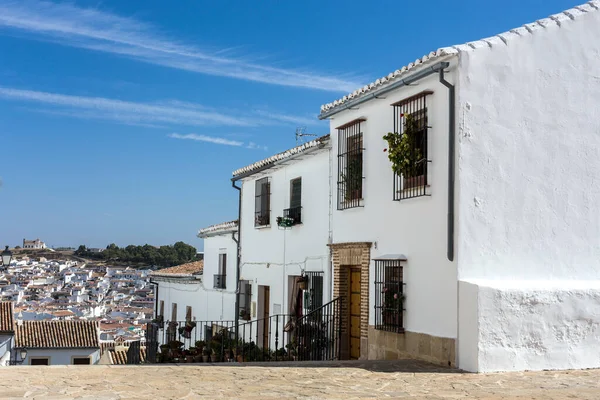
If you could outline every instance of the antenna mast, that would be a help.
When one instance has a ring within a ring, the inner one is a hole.
[[[319,135],[313,134],[309,134],[305,133],[306,129],[306,127],[301,126],[303,127],[297,127],[296,130],[295,134],[296,142],[296,146],[300,146],[299,145],[304,143],[304,137],[309,136],[315,137]]]

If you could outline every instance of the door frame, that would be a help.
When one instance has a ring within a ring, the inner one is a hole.
[[[349,287],[349,272],[352,267],[360,268],[361,272],[361,320],[360,359],[364,360],[368,359],[368,343],[369,321],[370,310],[369,307],[370,275],[369,273],[371,260],[370,257],[371,242],[353,242],[349,243],[340,243],[328,244],[331,250],[331,254],[333,267],[333,298],[341,298],[341,312],[340,316],[342,341],[341,339],[340,359],[349,359],[349,309]]]

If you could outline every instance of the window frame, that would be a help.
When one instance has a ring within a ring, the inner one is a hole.
[[[240,301],[238,313],[240,319],[248,321],[251,320],[252,287],[252,282],[249,280],[240,280]]]
[[[270,217],[271,211],[271,180],[269,176],[255,180],[255,219],[254,224],[255,228],[269,227],[271,223]],[[263,190],[266,186],[266,192]]]
[[[51,357],[37,356],[33,356],[35,357],[28,357],[29,365],[40,366],[50,366],[51,364]],[[42,361],[42,360],[46,361],[46,364],[33,364],[33,361]]]
[[[362,124],[367,120],[363,118],[359,118],[349,122],[336,128],[338,132],[338,148],[337,205],[337,210],[343,210],[351,208],[362,207],[364,199],[364,182],[365,178],[364,169],[364,135],[362,129]],[[350,170],[355,170],[355,172],[347,172]],[[349,177],[350,173],[355,176]]]
[[[92,361],[91,356],[72,356],[71,359],[71,365],[88,365],[92,365]],[[88,362],[86,363],[82,363],[76,364],[75,361],[76,360],[85,360]]]
[[[290,180],[289,183],[290,187],[289,189],[290,193],[289,198],[289,208],[283,210],[283,218],[292,218],[292,225],[302,224],[302,177],[297,177]],[[298,199],[294,199],[294,191],[295,185],[299,185],[298,192]]]
[[[389,332],[404,333],[404,325],[403,321],[404,313],[404,288],[402,259],[375,259],[375,278],[374,282],[375,298],[375,329]]]
[[[429,109],[427,103],[427,97],[434,93],[430,89],[419,93],[392,104],[393,110],[393,116],[394,132],[403,135],[406,128],[407,116],[416,116],[417,129],[416,133],[420,138],[416,139],[415,151],[421,152],[421,159],[413,164],[413,168],[421,169],[418,175],[407,177],[393,173],[393,200],[398,201],[418,197],[430,195],[429,188],[428,165],[431,161],[429,158],[428,144],[429,140]]]

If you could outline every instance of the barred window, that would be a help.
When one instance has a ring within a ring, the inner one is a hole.
[[[361,124],[366,119],[357,119],[337,128],[338,132],[338,180],[337,184],[338,192],[338,210],[342,210],[361,206],[363,197],[363,134],[361,128]]]
[[[244,320],[251,320],[251,306],[252,286],[251,282],[247,280],[240,281],[239,313],[239,317]]]
[[[172,306],[172,312],[171,321],[177,321],[177,303],[173,303]]]
[[[270,225],[270,181],[268,177],[257,180],[255,184],[255,227],[264,226]]]
[[[301,195],[302,189],[302,178],[296,178],[290,181],[290,204],[288,209],[284,209],[283,216],[286,218],[291,218],[294,225],[302,223],[302,213],[301,215],[302,207]]]
[[[186,316],[185,318],[186,322],[191,322],[192,320],[192,307],[190,306],[186,306]]]
[[[406,172],[400,175],[394,173],[394,200],[399,200],[428,195],[427,168],[430,161],[428,158],[428,133],[427,96],[433,93],[432,91],[425,91],[416,95],[401,101],[392,105],[394,109],[394,132],[399,134],[406,139],[404,142],[409,148],[409,155],[403,168]]]
[[[400,259],[375,259],[375,329],[400,333],[404,331],[403,324],[403,306],[404,302],[403,285],[403,268]]]
[[[160,300],[159,307],[159,313],[158,315],[162,317],[164,317],[164,301],[162,300]]]

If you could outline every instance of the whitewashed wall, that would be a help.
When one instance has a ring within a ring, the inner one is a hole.
[[[100,349],[28,349],[27,356],[22,365],[30,365],[30,357],[50,357],[50,365],[72,365],[72,357],[92,357],[91,365],[94,365],[98,363],[100,358]]]
[[[6,362],[10,360],[10,353],[12,341],[13,336],[9,335],[0,335],[0,367],[5,366],[6,366]]]
[[[177,302],[177,321],[185,321],[187,305],[192,307],[192,317],[199,321],[235,321],[235,291],[236,245],[231,237],[231,233],[213,236],[204,239],[204,271],[201,279],[197,280],[160,277],[152,277],[152,280],[159,284],[158,295],[158,304],[160,308],[160,301],[164,301],[164,318],[166,322],[172,320],[172,304]],[[213,289],[213,275],[218,273],[218,255],[222,248],[227,255],[227,278],[226,289]],[[199,325],[196,329],[200,329]]]
[[[301,159],[296,159],[285,165],[270,169],[246,179],[242,182],[242,260],[241,279],[252,281],[252,301],[258,303],[259,285],[270,286],[270,315],[276,314],[276,305],[280,305],[281,313],[288,314],[289,276],[300,276],[303,271],[324,271],[324,304],[330,300],[330,276],[328,240],[329,224],[329,149],[322,149]],[[284,230],[277,227],[276,216],[283,216],[283,210],[289,208],[290,180],[302,177],[302,224],[294,226],[290,229]],[[267,176],[271,178],[271,227],[254,227],[255,205],[255,181]],[[260,314],[257,306],[256,317]]]
[[[459,202],[458,206],[459,258],[459,279],[476,287],[461,284],[460,303],[461,312],[475,301],[480,307],[476,318],[461,316],[460,337],[479,337],[478,349],[469,349],[466,343],[459,344],[459,366],[473,366],[479,371],[600,367],[598,352],[591,347],[591,341],[597,341],[600,324],[600,315],[591,309],[599,307],[600,255],[600,191],[596,183],[600,174],[600,82],[598,72],[600,68],[600,1],[576,10],[529,25],[530,32],[523,28],[491,40],[460,53],[458,125],[459,129]]]
[[[333,242],[374,242],[371,252],[372,258],[384,254],[405,254],[408,259],[404,269],[405,295],[405,330],[450,338],[456,338],[456,265],[446,259],[446,240],[448,141],[448,91],[439,81],[438,76],[434,74],[415,85],[398,89],[385,95],[383,99],[375,99],[359,105],[358,109],[344,111],[334,116],[330,123],[334,153],[338,153],[337,127],[358,118],[367,118],[361,125],[364,140],[363,167],[363,187],[364,207],[355,208],[338,211],[335,195],[333,207]],[[433,90],[433,94],[427,97],[428,117],[430,128],[428,132],[428,158],[432,161],[428,166],[428,179],[431,195],[393,202],[393,174],[387,153],[383,151],[387,146],[387,142],[381,138],[394,129],[392,104],[425,90]],[[374,325],[374,264],[372,261],[370,272],[370,325]],[[337,188],[337,161],[333,161],[332,188]],[[453,82],[453,73],[448,73],[446,79]]]

